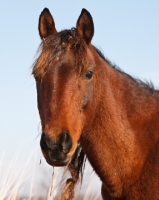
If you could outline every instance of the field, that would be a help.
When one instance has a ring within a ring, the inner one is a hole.
[[[52,167],[48,166],[43,158],[37,159],[38,156],[37,153],[33,153],[27,160],[26,162],[21,162],[20,158],[19,153],[12,157],[13,158],[7,166],[4,159],[6,154],[0,155],[0,200],[57,200],[56,196],[58,196],[64,185],[66,179],[68,175],[64,172],[63,168],[57,168],[53,169]],[[95,183],[99,182],[99,181],[89,164],[87,163],[86,165],[84,177],[82,185],[81,186],[80,182],[76,188],[76,196],[75,200],[97,200],[101,199],[100,196],[100,185]]]

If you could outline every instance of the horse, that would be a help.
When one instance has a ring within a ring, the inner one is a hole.
[[[81,164],[85,154],[102,183],[101,192],[103,200],[155,200],[159,199],[159,91],[155,89],[151,83],[144,82],[129,75],[113,64],[107,59],[103,55],[91,42],[94,34],[94,25],[92,16],[86,9],[82,9],[81,13],[76,23],[76,27],[58,32],[55,26],[55,22],[48,8],[45,8],[40,14],[38,27],[41,40],[41,51],[39,56],[33,66],[33,72],[36,82],[38,108],[41,121],[42,129],[40,144],[42,152],[48,164],[52,166],[68,166],[68,169],[73,169],[76,174],[76,181],[78,178],[78,174],[81,168]],[[73,183],[75,179],[71,179]],[[74,198],[70,196],[68,199]]]

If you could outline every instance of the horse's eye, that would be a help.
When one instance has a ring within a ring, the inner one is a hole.
[[[86,80],[87,79],[91,79],[94,73],[93,71],[87,71],[85,75]]]

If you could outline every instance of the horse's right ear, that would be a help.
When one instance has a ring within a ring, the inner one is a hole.
[[[82,11],[77,21],[76,28],[78,33],[83,40],[88,44],[90,43],[94,34],[94,25],[93,20],[91,15],[86,9],[82,9]]]
[[[55,34],[57,32],[55,26],[54,20],[49,10],[50,9],[45,8],[41,13],[39,19],[39,23],[38,27],[39,31],[39,36],[40,34],[41,39],[43,39],[49,36],[50,35]]]

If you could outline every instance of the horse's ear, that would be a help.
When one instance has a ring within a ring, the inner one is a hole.
[[[55,26],[54,20],[49,10],[50,9],[45,8],[41,13],[39,19],[39,23],[38,27],[39,31],[39,36],[40,34],[41,39],[48,37],[48,36],[56,33],[57,32]]]
[[[82,11],[77,21],[76,27],[77,31],[81,38],[83,38],[86,43],[89,44],[91,41],[94,34],[94,27],[93,20],[91,15],[86,9],[82,9]]]

